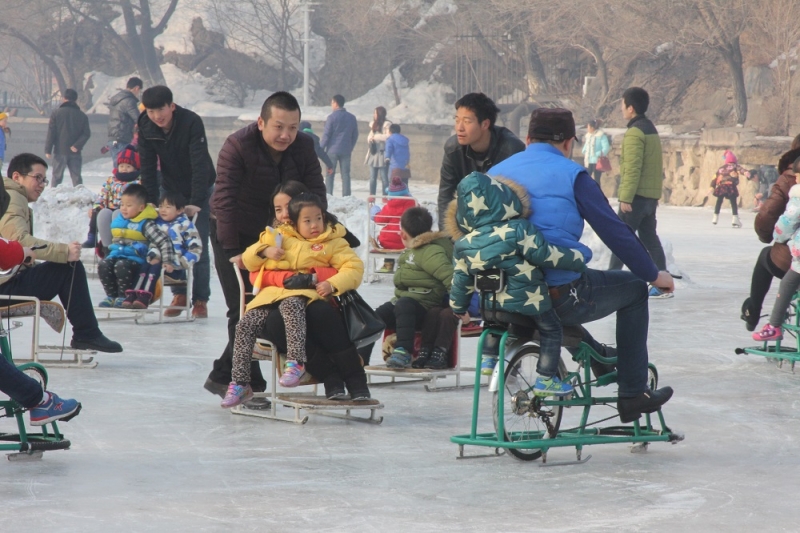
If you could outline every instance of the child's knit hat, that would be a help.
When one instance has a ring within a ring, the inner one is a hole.
[[[140,170],[140,158],[137,150],[135,146],[128,144],[119,154],[117,160],[117,164],[128,164],[132,165],[135,169]]]
[[[403,181],[400,177],[395,175],[396,176],[392,176],[388,191],[388,196],[395,196],[406,197],[411,196],[409,191],[407,187]]]
[[[726,164],[736,164],[738,160],[734,153],[729,150],[726,150],[723,157]]]

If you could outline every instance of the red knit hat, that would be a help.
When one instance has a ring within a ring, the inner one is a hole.
[[[119,153],[117,160],[117,164],[129,164],[138,170],[140,170],[140,158],[137,150],[135,146],[128,144],[122,152]]]

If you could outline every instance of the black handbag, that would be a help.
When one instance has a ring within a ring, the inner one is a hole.
[[[372,308],[363,299],[354,289],[345,293],[338,298],[339,303],[343,316],[346,328],[350,339],[358,349],[373,343],[380,339],[386,327],[386,325]]]
[[[378,143],[375,141],[370,141],[369,144],[369,151],[371,155],[375,155],[378,151]]]

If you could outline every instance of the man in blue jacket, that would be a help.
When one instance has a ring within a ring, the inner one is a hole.
[[[614,212],[597,184],[583,167],[569,159],[575,136],[575,123],[571,112],[565,109],[539,109],[532,112],[525,150],[492,167],[488,174],[509,178],[525,186],[530,198],[532,214],[529,219],[551,244],[580,249],[589,264],[592,256],[591,250],[579,241],[586,220],[606,245],[629,267],[630,271],[601,271],[588,269],[583,273],[554,269],[546,270],[545,276],[554,306],[564,326],[587,323],[617,312],[617,336],[619,411],[622,422],[631,422],[645,413],[655,412],[672,396],[672,388],[666,387],[653,391],[647,388],[648,366],[647,335],[649,322],[648,305],[648,282],[667,292],[675,290],[672,278],[666,271],[659,272],[645,248],[632,231]],[[586,341],[602,354],[603,347],[589,337]]]
[[[334,187],[334,173],[338,163],[342,182],[342,196],[351,196],[350,174],[351,155],[358,138],[358,128],[355,116],[345,110],[344,106],[345,100],[342,95],[338,94],[333,96],[331,103],[333,111],[327,118],[320,144],[331,159],[333,172],[328,173],[326,177],[327,194],[333,195]]]

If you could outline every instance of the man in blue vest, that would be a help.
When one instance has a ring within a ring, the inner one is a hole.
[[[589,264],[592,256],[591,250],[579,241],[586,220],[611,251],[629,267],[630,271],[601,271],[588,269],[583,273],[552,269],[544,271],[553,304],[564,326],[584,324],[617,312],[617,337],[619,412],[622,422],[630,422],[639,418],[641,414],[654,412],[671,398],[672,388],[666,387],[653,391],[647,388],[647,335],[649,322],[647,282],[669,293],[674,290],[673,278],[665,271],[659,272],[645,248],[633,232],[613,211],[601,190],[584,168],[570,159],[576,132],[572,113],[565,109],[540,109],[532,112],[525,150],[492,167],[488,174],[509,178],[525,186],[530,197],[532,214],[529,219],[545,236],[550,243],[580,250]],[[602,353],[603,347],[589,337],[584,340]]]

